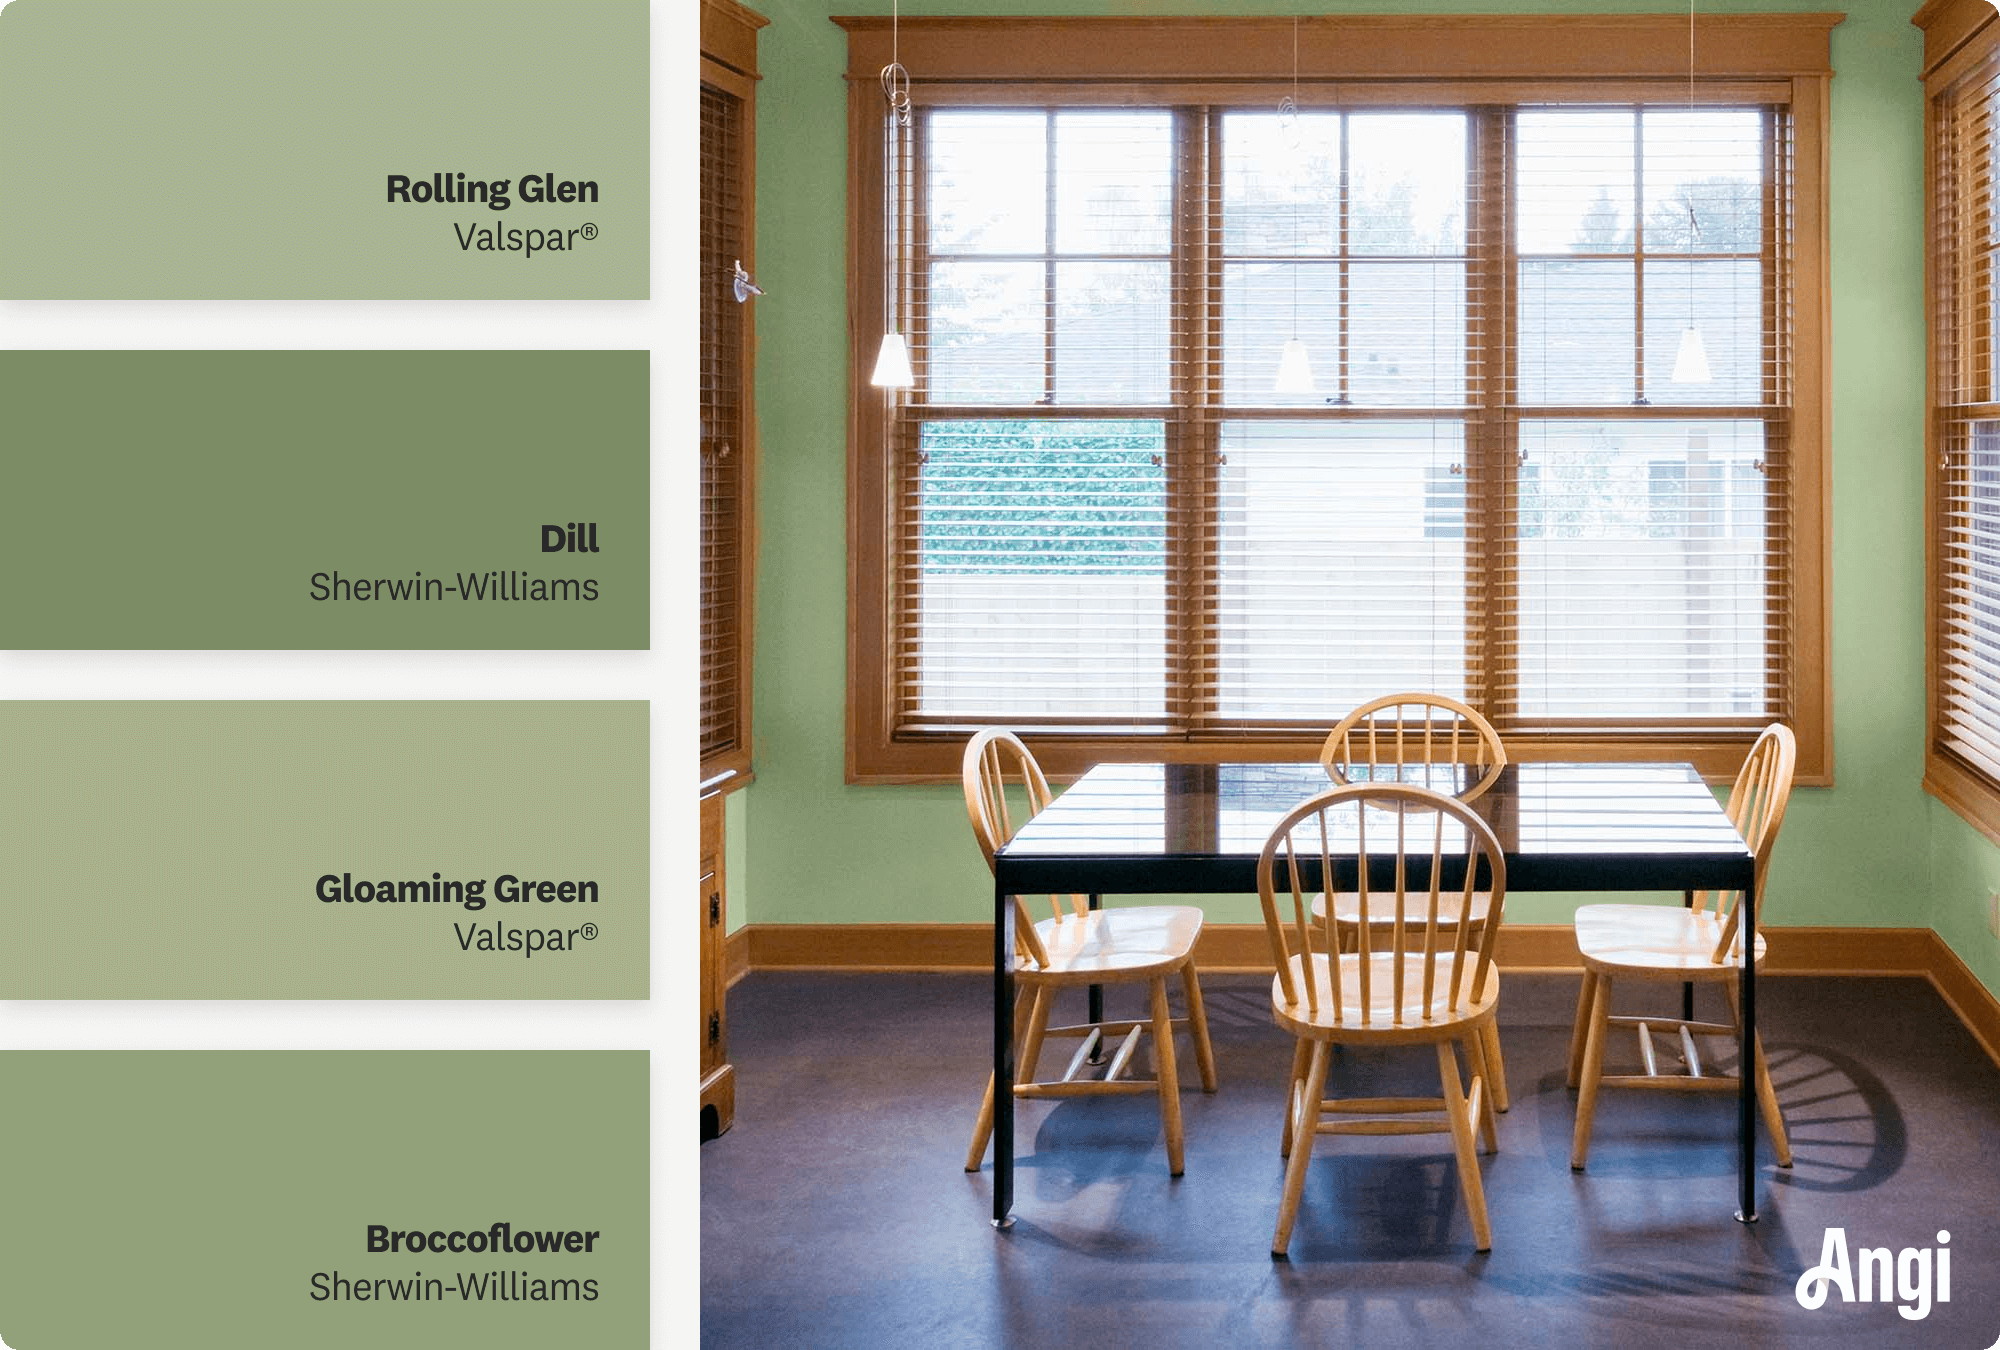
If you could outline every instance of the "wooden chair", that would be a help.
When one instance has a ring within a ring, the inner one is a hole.
[[[1021,896],[1011,897],[1015,915],[1017,1099],[1158,1092],[1171,1176],[1183,1173],[1183,1140],[1173,1026],[1183,1021],[1191,1033],[1204,1092],[1214,1092],[1218,1084],[1192,952],[1204,918],[1198,907],[1158,906],[1090,910],[1082,896],[1050,897],[1053,916],[1037,922]],[[1011,779],[1025,787],[1027,810],[1023,825],[1048,804],[1052,793],[1028,747],[1010,732],[990,728],[974,736],[965,750],[962,774],[965,799],[973,830],[988,863],[1016,831],[1006,788]],[[1058,990],[1068,987],[1145,982],[1151,994],[1149,1019],[1053,1027],[1048,1023]],[[1044,1042],[1049,1036],[1083,1038],[1059,1080],[1037,1081],[1035,1075]],[[990,1076],[964,1169],[979,1170],[991,1136],[995,1107],[994,1083]],[[1136,1081],[1123,1077],[1142,1033],[1151,1030],[1156,1078]],[[1090,1056],[1109,1036],[1122,1036],[1101,1078],[1083,1076]],[[1177,973],[1183,982],[1187,1016],[1170,1018],[1166,980]]]
[[[1500,982],[1492,951],[1505,896],[1505,859],[1491,829],[1461,802],[1423,788],[1392,784],[1361,784],[1328,790],[1290,810],[1260,852],[1256,878],[1276,972],[1272,990],[1274,1020],[1296,1038],[1280,1151],[1289,1160],[1271,1253],[1285,1256],[1301,1197],[1309,1156],[1317,1134],[1451,1134],[1459,1180],[1479,1251],[1490,1250],[1491,1234],[1474,1137],[1491,1153],[1497,1146],[1484,1032],[1495,1018]],[[1428,1044],[1435,1045],[1443,1092],[1437,1098],[1324,1098],[1332,1047]],[[1305,887],[1326,878],[1343,855],[1356,859],[1357,951],[1338,952],[1328,915],[1311,913]],[[1489,921],[1481,927],[1443,922],[1480,891],[1487,893]],[[1439,886],[1442,863],[1458,856],[1467,864],[1463,883],[1446,891]],[[1393,916],[1379,948],[1372,919],[1379,909]],[[1290,894],[1289,916],[1280,913],[1280,886]],[[1459,1049],[1469,1065],[1469,1086],[1460,1078]],[[1373,876],[1366,865],[1371,843],[1378,858]]]
[[[1569,1050],[1568,1083],[1579,1088],[1571,1167],[1584,1170],[1599,1088],[1607,1086],[1739,1092],[1739,1076],[1715,1074],[1699,1057],[1695,1036],[1741,1036],[1737,988],[1747,927],[1754,961],[1763,962],[1766,945],[1754,911],[1745,925],[1739,892],[1695,892],[1688,907],[1635,904],[1588,905],[1577,909],[1574,928],[1585,971]],[[1796,742],[1789,729],[1775,723],[1758,738],[1735,782],[1725,810],[1754,854],[1760,909],[1767,867],[1789,798],[1796,757]],[[1633,981],[1718,984],[1724,990],[1732,1018],[1728,1025],[1664,1016],[1610,1016],[1614,985]],[[1759,1039],[1753,1045],[1755,1088],[1780,1166],[1791,1166],[1792,1158],[1783,1118]],[[1611,1027],[1636,1029],[1643,1073],[1606,1075],[1602,1067]],[[1686,1070],[1661,1074],[1654,1033],[1665,1032]]]
[[[1469,802],[1487,791],[1508,762],[1503,743],[1489,722],[1469,705],[1439,693],[1403,692],[1375,698],[1350,711],[1325,739],[1318,758],[1335,783],[1348,783],[1353,766],[1367,766],[1369,773],[1361,781],[1408,781]],[[1505,1112],[1510,1105],[1497,1026],[1490,1023],[1485,1032],[1494,1109]],[[1334,917],[1341,951],[1356,951],[1356,931],[1360,920],[1354,895],[1335,895]],[[1469,922],[1476,938],[1486,920],[1491,898],[1475,892],[1465,912],[1454,908],[1439,915],[1440,926],[1448,929]],[[1374,948],[1379,950],[1397,916],[1378,904],[1372,915]],[[1315,898],[1315,917],[1326,902]]]

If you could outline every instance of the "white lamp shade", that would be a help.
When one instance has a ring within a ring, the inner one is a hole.
[[[889,332],[883,338],[871,378],[872,385],[887,388],[912,388],[915,382],[906,340],[899,332]]]
[[[1306,347],[1302,340],[1295,337],[1285,343],[1281,354],[1275,386],[1276,391],[1282,393],[1310,393],[1314,390],[1313,379]]]
[[[1683,331],[1671,381],[1680,384],[1701,384],[1711,382],[1711,374],[1705,351],[1705,346],[1699,330],[1691,324]]]

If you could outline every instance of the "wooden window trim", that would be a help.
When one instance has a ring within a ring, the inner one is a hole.
[[[1717,97],[1755,88],[1791,106],[1795,174],[1792,446],[1792,722],[1800,744],[1797,783],[1827,786],[1833,782],[1829,600],[1827,177],[1831,30],[1843,14],[1708,15],[1700,20],[1695,73]],[[881,122],[880,68],[890,60],[890,22],[873,17],[834,17],[849,41],[849,205],[850,378],[847,536],[849,545],[846,777],[849,783],[952,782],[967,727],[899,731],[894,724],[894,482],[882,447],[889,396],[867,383],[883,284]],[[1116,19],[1043,17],[902,19],[897,42],[918,104],[948,87],[979,84],[998,100],[1077,93],[1108,102],[1182,101],[1187,86],[1252,88],[1273,99],[1289,88],[1290,19]],[[1602,81],[1609,101],[1686,85],[1689,37],[1685,19],[1668,15],[1568,16],[1380,16],[1307,16],[1298,21],[1300,89],[1365,79],[1383,102],[1438,100],[1440,83],[1482,82],[1489,95],[1573,97],[1582,82]],[[1171,758],[1191,763],[1309,758],[1325,727],[1275,727],[1195,741],[1042,727],[1035,744],[1052,776],[1069,777],[1100,761]],[[1507,739],[1517,760],[1685,758],[1718,782],[1734,776],[1752,735],[1690,730],[1671,736],[1613,728],[1566,727]]]
[[[721,791],[735,791],[751,782],[756,525],[757,433],[754,380],[756,347],[753,304],[743,305],[737,359],[741,387],[740,422],[732,439],[738,448],[737,513],[738,580],[733,602],[736,617],[735,686],[735,730],[728,748],[702,757],[698,776],[704,781],[725,778]],[[770,21],[734,0],[701,0],[700,82],[740,100],[743,110],[740,189],[743,216],[742,261],[745,268],[755,273],[755,92],[759,78],[756,53],[758,31]]]
[[[1942,727],[1944,557],[1940,538],[1944,516],[1942,495],[1948,484],[1940,465],[1948,416],[1941,408],[1946,381],[1940,339],[1944,295],[1939,277],[1956,263],[1928,245],[1935,237],[1944,185],[1938,181],[1937,100],[2000,52],[2000,18],[1985,0],[1930,0],[1911,19],[1924,32],[1926,257],[1927,372],[1925,457],[1926,621],[1926,711],[1923,788],[1993,842],[2000,843],[2000,781],[1944,749]]]

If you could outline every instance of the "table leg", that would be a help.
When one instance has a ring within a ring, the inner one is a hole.
[[[1689,981],[1682,984],[1682,1021],[1694,1021],[1694,984]],[[1688,889],[1684,894],[1684,907],[1693,909],[1694,892]]]
[[[1090,984],[1087,990],[1087,1021],[1094,1026],[1100,1026],[1103,1022],[1103,986],[1099,984]],[[1101,1035],[1094,1044],[1088,1062],[1094,1065],[1102,1064],[1105,1058],[1104,1049],[1104,1039]],[[1088,897],[1088,908],[1093,911],[1101,909],[1101,894],[1091,893]]]
[[[1014,947],[1014,908],[1008,895],[1001,891],[996,876],[994,939],[994,1032],[993,1225],[1001,1230],[1011,1226],[1014,1148],[1014,1088],[1015,1066],[1013,1035],[1015,985],[1013,965]]]
[[[1755,1125],[1756,1121],[1755,1078],[1755,973],[1754,950],[1757,908],[1756,884],[1754,878],[1739,903],[1739,913],[1746,916],[1743,939],[1744,950],[1740,975],[1739,1128],[1739,1207],[1734,1216],[1745,1224],[1757,1222],[1755,1187]]]

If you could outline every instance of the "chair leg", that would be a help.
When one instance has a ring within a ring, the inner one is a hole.
[[[1573,1088],[1578,1086],[1585,1048],[1588,1037],[1589,1023],[1598,975],[1587,969],[1583,976],[1569,1050],[1567,1069],[1567,1085]]]
[[[1295,1106],[1309,1070],[1312,1042],[1305,1037],[1296,1038],[1293,1060],[1286,1087],[1286,1109],[1284,1114],[1280,1153],[1281,1157],[1289,1158],[1294,1138]]]
[[[1191,959],[1183,968],[1183,981],[1188,1020],[1204,1092],[1213,1093],[1218,1087],[1215,1065],[1197,973]]]
[[[980,1171],[994,1124],[995,1096],[995,1078],[990,1073],[965,1165],[966,1172]],[[1033,1008],[1039,995],[1039,991],[1025,987],[1017,989],[1012,1036],[1012,1041],[1018,1047],[1021,1043]]]
[[[1793,1162],[1788,1136],[1781,1109],[1768,1070],[1768,1065],[1759,1034],[1753,1040],[1755,1087],[1766,1128],[1772,1140],[1775,1159],[1780,1167],[1791,1167]],[[1740,1033],[1741,1024],[1737,989],[1733,983],[1724,982],[1733,1019]]]
[[[1052,986],[1044,985],[1036,988],[1028,1025],[1018,1053],[1016,1076],[1017,1084],[1035,1082],[1039,1059],[1053,1007],[1056,989]]]
[[[1598,975],[1592,982],[1592,994],[1585,1048],[1581,1069],[1571,1163],[1572,1170],[1584,1170],[1591,1134],[1605,1046],[1609,1030],[1608,1018],[1612,981],[1608,976]]]
[[[1497,1112],[1506,1112],[1511,1106],[1505,1080],[1505,1068],[1498,1034],[1496,1018],[1486,1023],[1479,1034],[1485,1056],[1488,1092],[1492,1106]]]
[[[1476,1249],[1483,1252],[1491,1249],[1491,1232],[1474,1142],[1474,1130],[1462,1084],[1454,1044],[1446,1039],[1436,1044],[1445,1106],[1451,1130],[1462,1191],[1473,1226]],[[1469,1054],[1477,1055],[1476,1047],[1468,1045]]]
[[[1497,1153],[1497,1122],[1495,1114],[1497,1109],[1492,1088],[1492,1060],[1485,1036],[1475,1031],[1463,1040],[1470,1075],[1486,1086],[1481,1094],[1481,1107],[1477,1124],[1485,1154]]]
[[[1308,1064],[1304,1082],[1297,1085],[1293,1099],[1287,1103],[1289,1133],[1294,1141],[1287,1164],[1280,1209],[1272,1244],[1272,1257],[1281,1258],[1287,1254],[1290,1237],[1302,1194],[1306,1170],[1316,1133],[1330,1056],[1330,1044],[1324,1041],[1312,1041],[1310,1045]],[[1299,1047],[1304,1048],[1308,1043],[1302,1038]]]
[[[1183,1174],[1183,1136],[1173,1032],[1164,976],[1155,976],[1150,982],[1156,1076],[1171,1176],[1178,1177]]]

